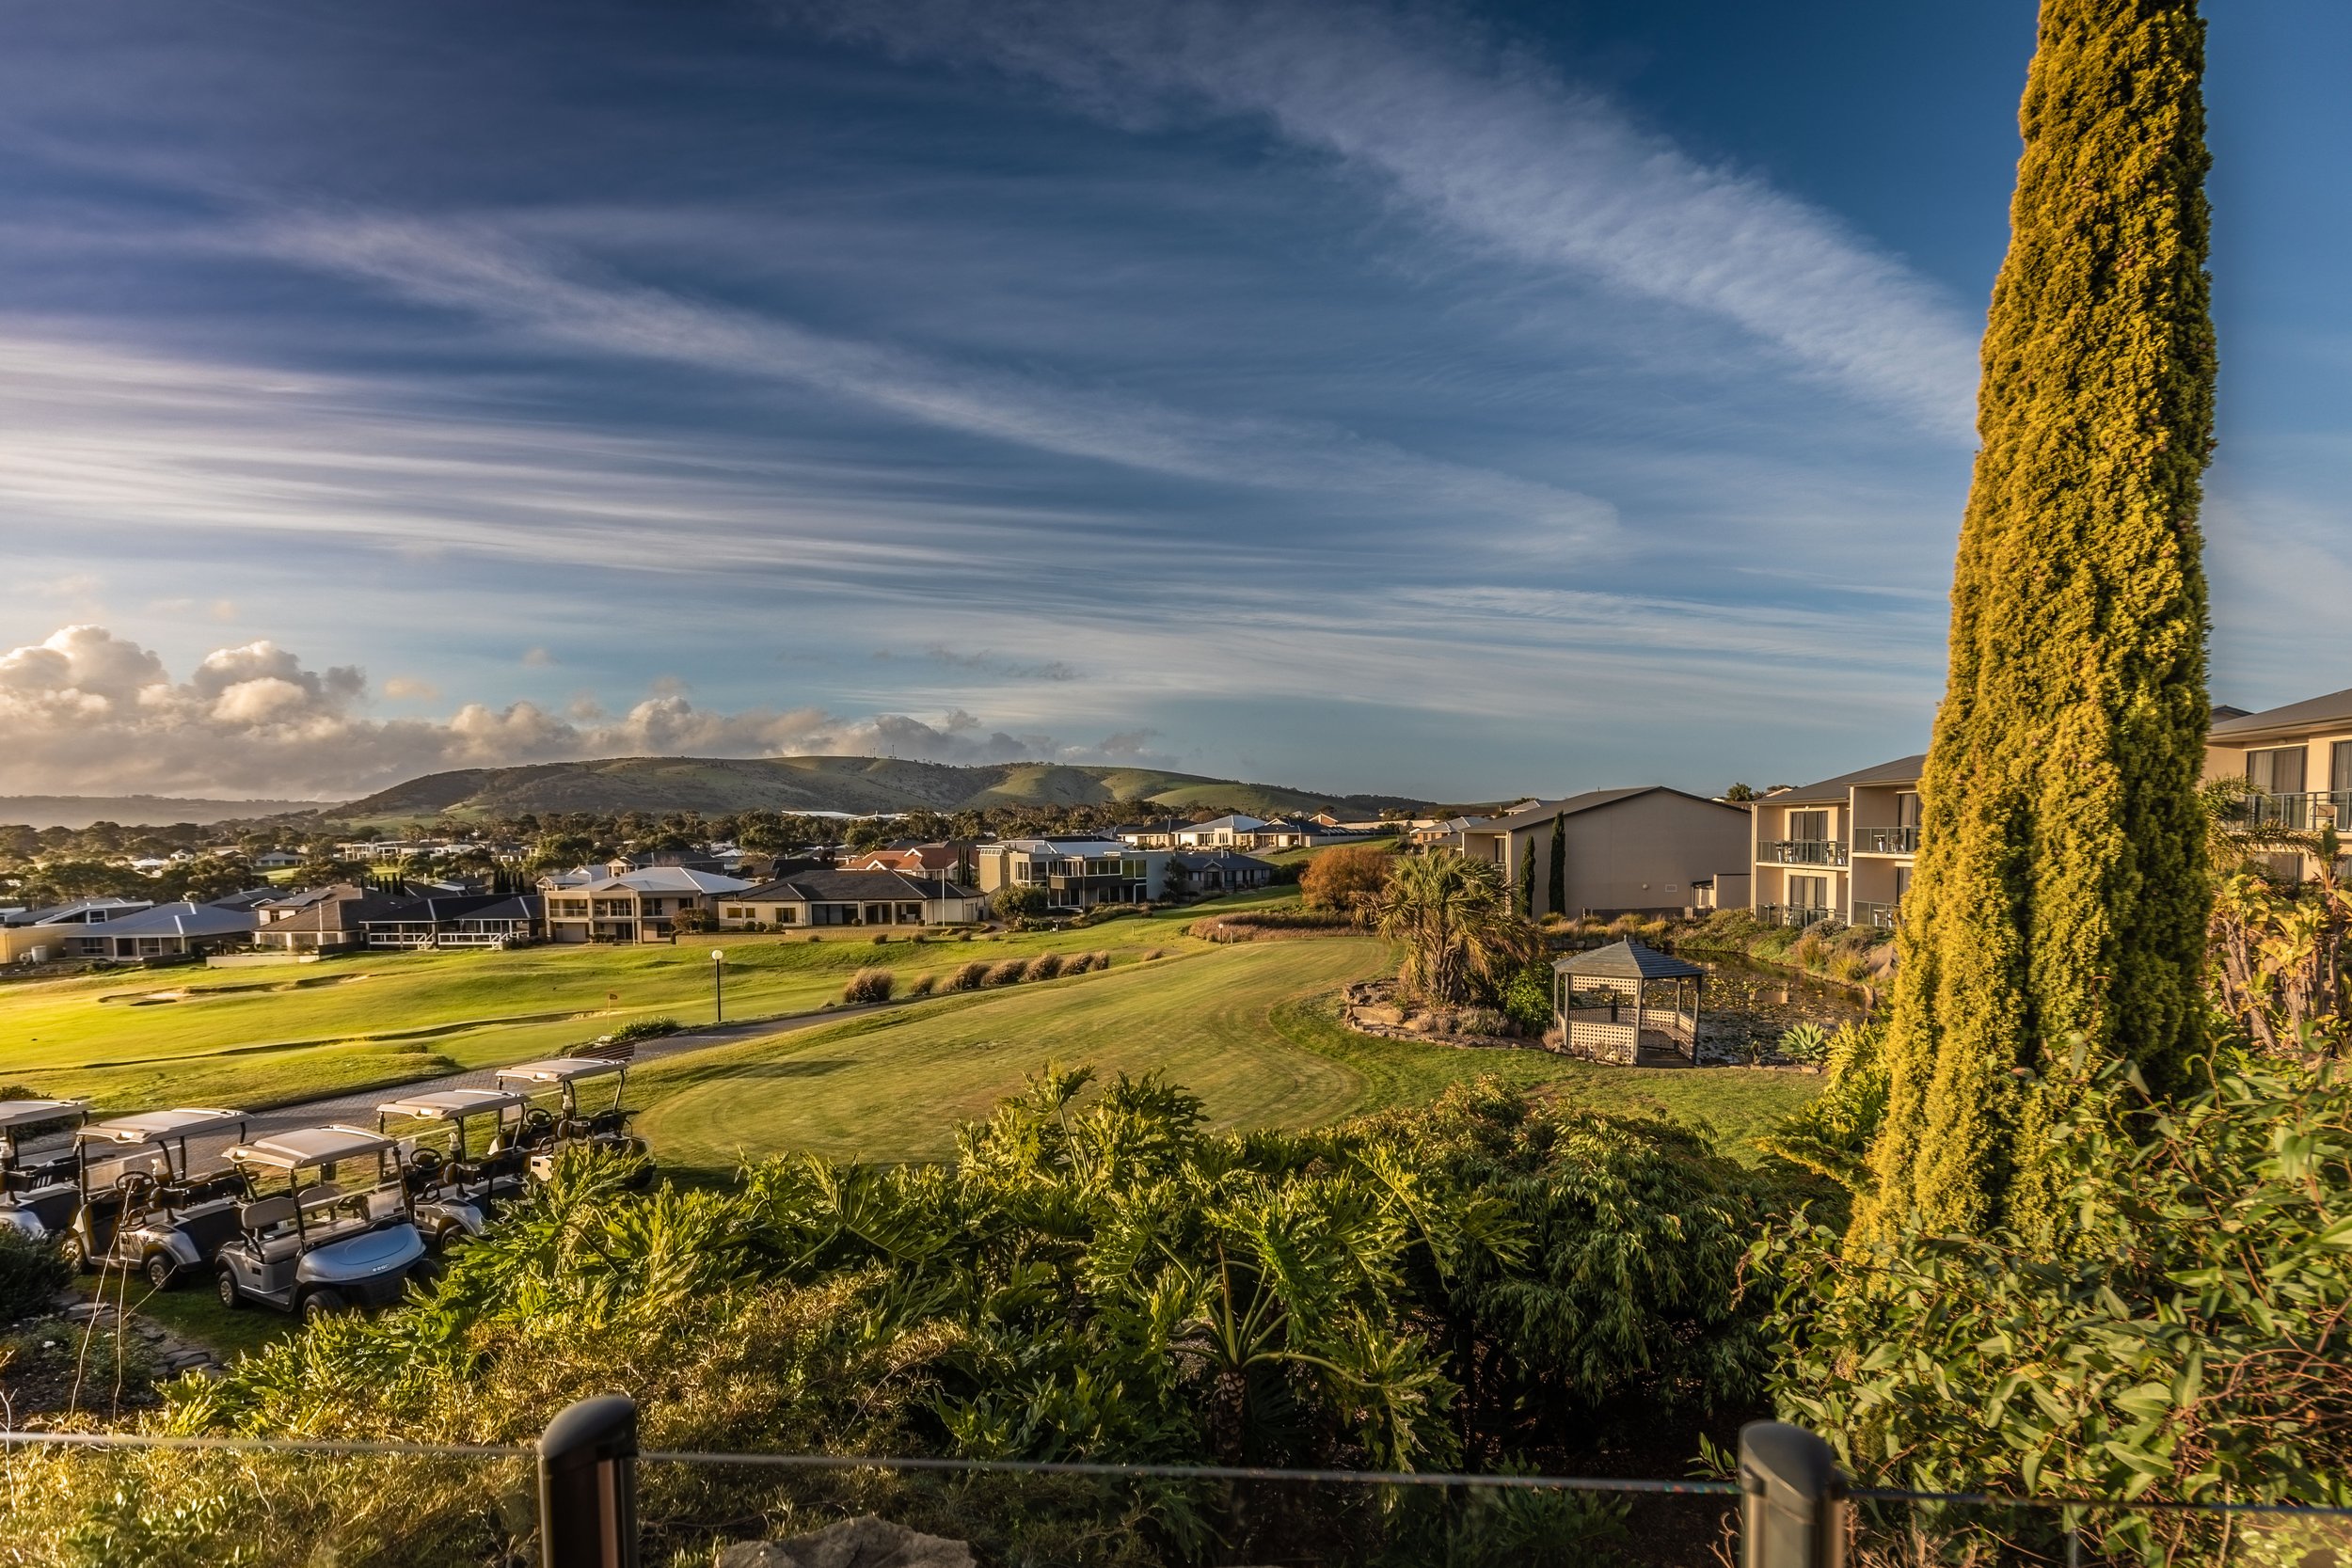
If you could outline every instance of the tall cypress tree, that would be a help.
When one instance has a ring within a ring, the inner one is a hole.
[[[2210,453],[2216,356],[2208,308],[2202,29],[2194,0],[2045,0],[2020,117],[2024,136],[2009,252],[1995,284],[1982,352],[1978,455],[1954,578],[1948,678],[1923,781],[1924,831],[1915,878],[1903,902],[1900,961],[1887,1043],[1892,1083],[1884,1131],[1872,1154],[1877,1191],[1857,1209],[1857,1235],[1880,1234],[1904,1213],[1954,1229],[2048,1214],[2047,1130],[2070,1100],[2070,1042],[2086,1041],[2091,1060],[2130,1059],[2158,1090],[2180,1080],[2198,1039],[2198,995],[2208,900],[2195,794],[2209,716],[2204,686],[2206,606],[2198,520],[2201,473]]]
[[[1536,913],[1534,905],[1535,890],[1534,847],[1531,842],[1522,859],[1518,879],[1518,899],[1520,913],[1532,919]]]
[[[1548,891],[1550,911],[1565,915],[1566,903],[1566,851],[1565,840],[1565,813],[1556,813],[1551,825],[1551,835],[1549,849],[1549,882]]]

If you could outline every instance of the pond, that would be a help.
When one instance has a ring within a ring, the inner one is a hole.
[[[1785,1031],[1800,1023],[1814,1023],[1829,1034],[1866,1016],[1862,992],[1854,988],[1757,964],[1735,956],[1692,951],[1684,956],[1708,970],[1699,1047],[1701,1062],[1745,1062],[1771,1051]]]

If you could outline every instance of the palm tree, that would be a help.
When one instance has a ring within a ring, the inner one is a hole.
[[[1516,911],[1500,872],[1493,863],[1448,852],[1401,856],[1373,907],[1378,933],[1405,945],[1399,986],[1408,995],[1440,1005],[1469,1003],[1473,979],[1498,986],[1536,950],[1533,929]]]

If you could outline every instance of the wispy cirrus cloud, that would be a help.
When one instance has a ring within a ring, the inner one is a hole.
[[[601,276],[590,261],[551,253],[488,224],[381,215],[303,214],[261,224],[247,237],[258,249],[285,260],[369,279],[418,302],[471,312],[500,325],[571,350],[662,362],[757,380],[785,382],[882,409],[914,421],[1046,452],[1190,480],[1351,497],[1383,510],[1398,502],[1501,516],[1590,547],[1610,540],[1616,514],[1608,502],[1558,486],[1424,454],[1313,420],[1209,415],[1112,388],[1041,378],[812,330],[775,313],[713,306],[667,290]]]
[[[1124,125],[1202,112],[1259,118],[1285,138],[1376,181],[1405,205],[1458,238],[1534,266],[1573,269],[1622,292],[1728,320],[1861,398],[1892,404],[1934,434],[1966,438],[1975,380],[1976,325],[1936,290],[1831,215],[1753,176],[1704,163],[1525,54],[1499,46],[1443,13],[1284,0],[1157,0],[1111,7],[1082,0],[776,0],[779,17],[912,58],[978,63],[1050,86],[1085,112]]]

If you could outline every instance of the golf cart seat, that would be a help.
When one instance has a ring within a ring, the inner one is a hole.
[[[77,1164],[70,1154],[47,1161],[23,1164],[6,1173],[4,1190],[10,1193],[27,1193],[46,1187],[74,1181]]]
[[[299,1245],[300,1238],[295,1227],[298,1206],[292,1195],[281,1195],[240,1205],[236,1212],[238,1223],[244,1230],[255,1238],[261,1257],[265,1260],[274,1261],[292,1256]]]
[[[199,1258],[211,1259],[240,1229],[241,1217],[238,1209],[230,1205],[181,1215],[178,1228],[194,1244]]]

